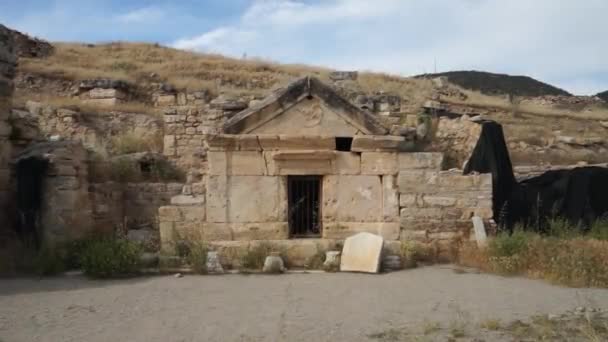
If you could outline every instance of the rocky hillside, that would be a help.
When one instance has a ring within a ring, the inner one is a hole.
[[[304,75],[313,75],[332,85],[354,102],[381,97],[396,103],[394,107],[390,106],[391,118],[403,121],[409,116],[433,108],[459,115],[478,115],[500,122],[503,126],[515,164],[571,164],[581,161],[591,163],[608,162],[608,105],[597,98],[573,96],[562,90],[524,76],[513,76],[476,72],[457,72],[409,78],[377,73],[338,73],[326,68],[302,65],[288,65],[259,60],[229,58],[218,55],[189,52],[153,44],[118,42],[104,44],[52,43],[20,37],[24,42],[15,81],[16,89],[14,101],[17,117],[31,115],[33,120],[44,121],[41,126],[70,126],[72,136],[83,136],[96,144],[100,132],[116,132],[130,137],[136,136],[128,126],[132,121],[150,129],[150,143],[143,145],[163,149],[157,138],[162,135],[162,127],[155,127],[158,115],[167,105],[184,102],[183,95],[196,102],[242,108],[260,99],[270,91]],[[32,110],[46,106],[68,109],[72,117],[80,116],[87,126],[73,128],[69,119],[55,115],[66,111]],[[113,123],[125,121],[125,125],[101,125],[105,122]],[[91,95],[91,88],[106,90]],[[514,94],[517,98],[509,98],[503,94]],[[39,103],[26,105],[30,100]],[[447,80],[434,76],[447,76]]]
[[[452,83],[469,90],[478,91],[487,95],[497,95],[508,94],[517,96],[538,97],[536,96],[555,95],[570,96],[571,94],[563,90],[548,84],[539,81],[527,76],[516,76],[477,71],[453,71],[451,72],[419,75],[418,78],[432,78],[444,76]]]
[[[607,91],[601,92],[595,95],[595,96],[600,98],[606,102],[608,102],[608,89]]]

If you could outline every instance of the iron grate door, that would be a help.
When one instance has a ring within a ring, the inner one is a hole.
[[[321,176],[288,176],[288,220],[290,233],[290,237],[295,238],[318,237],[321,235],[320,213],[321,189]]]

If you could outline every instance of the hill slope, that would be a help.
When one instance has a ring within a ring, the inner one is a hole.
[[[601,92],[595,95],[596,96],[607,102],[608,102],[608,89],[607,91]]]
[[[520,96],[528,96],[532,97],[548,95],[561,95],[570,96],[571,94],[563,90],[548,84],[539,81],[527,76],[516,76],[477,71],[454,71],[434,74],[427,74],[416,76],[420,78],[425,77],[438,77],[443,76],[447,77],[450,82],[463,88],[480,92],[489,95],[510,94]]]

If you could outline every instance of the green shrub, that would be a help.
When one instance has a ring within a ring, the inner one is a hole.
[[[66,260],[66,255],[64,249],[48,246],[44,246],[35,254],[33,264],[33,269],[35,273],[42,276],[46,276],[55,275],[63,272],[67,269]]]
[[[126,240],[110,238],[100,238],[90,241],[83,249],[80,258],[80,262],[86,275],[94,277],[103,278],[108,278],[134,274],[138,272],[140,264],[141,247],[139,245]]]
[[[206,267],[207,257],[208,248],[206,244],[197,241],[190,244],[189,251],[187,258],[189,264],[194,272],[200,274],[205,274],[207,271]]]
[[[496,257],[511,257],[524,252],[527,248],[529,240],[534,235],[519,229],[516,229],[512,234],[506,233],[501,233],[491,240],[488,247],[490,255]]]
[[[582,230],[580,226],[576,225],[572,225],[567,219],[558,217],[553,217],[555,218],[550,218],[547,222],[548,235],[562,239],[569,239],[574,238],[581,235]]]
[[[253,269],[257,270],[262,269],[266,258],[268,256],[274,251],[272,245],[268,243],[263,242],[263,243],[258,244],[248,250],[241,258],[240,262],[241,266],[245,269]]]
[[[601,240],[608,240],[608,219],[601,219],[594,221],[589,232],[589,237],[594,239]]]

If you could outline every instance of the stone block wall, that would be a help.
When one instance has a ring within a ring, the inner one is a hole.
[[[399,195],[400,221],[402,232],[401,238],[414,240],[425,243],[433,241],[450,242],[459,238],[468,238],[472,227],[471,220],[472,216],[479,216],[487,222],[492,216],[492,181],[491,174],[463,175],[460,170],[446,171],[423,169],[401,169],[397,180]]]
[[[96,232],[111,233],[118,229],[127,233],[131,230],[144,230],[158,236],[158,208],[169,204],[171,199],[182,192],[183,184],[179,183],[127,183],[105,182],[93,184],[89,187],[90,196],[93,206],[93,222]]]
[[[284,240],[289,238],[287,184],[287,175],[322,175],[321,205],[322,239],[340,240],[356,233],[366,231],[381,235],[387,240],[414,239],[423,242],[448,241],[467,236],[473,214],[488,220],[492,215],[491,175],[463,176],[460,171],[443,171],[444,157],[442,153],[423,152],[413,153],[392,152],[403,138],[363,136],[356,145],[359,152],[335,151],[335,140],[324,136],[222,135],[209,140],[207,154],[209,165],[204,181],[204,190],[191,195],[174,198],[170,206],[160,207],[159,214],[161,238],[165,251],[170,252],[172,240],[177,236],[181,238],[195,237],[208,241]],[[306,146],[316,146],[315,150],[305,150]]]
[[[10,30],[0,24],[0,222],[9,222],[6,216],[7,210],[6,206],[9,198],[10,174],[9,164],[11,156],[11,143],[9,139],[11,132],[11,127],[8,120],[12,104],[11,99],[13,91],[13,78],[15,74],[16,60],[14,53],[14,41]]]

